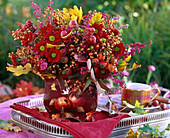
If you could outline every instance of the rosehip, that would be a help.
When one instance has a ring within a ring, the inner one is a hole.
[[[101,69],[102,68],[106,68],[107,66],[107,62],[105,61],[101,61],[100,64]]]
[[[75,28],[78,27],[78,24],[76,20],[72,20],[70,21],[68,26],[71,28]]]
[[[96,66],[99,62],[100,61],[96,58],[95,57],[92,61],[93,66]]]
[[[113,64],[108,64],[108,66],[107,67],[110,72],[114,72],[115,70],[115,66],[111,65]]]
[[[100,60],[105,60],[105,56],[103,56],[101,52],[99,54],[98,52],[97,58]]]
[[[94,72],[97,73],[99,72],[99,67],[94,67]]]
[[[159,105],[159,101],[158,100],[154,100],[152,104],[155,106],[158,106]]]
[[[160,105],[163,110],[167,109],[166,108],[166,104],[165,103],[161,103]]]
[[[61,37],[65,37],[67,35],[67,31],[61,31]]]
[[[90,44],[95,44],[96,42],[96,37],[93,35],[92,35],[87,39],[87,43]]]
[[[93,35],[95,31],[95,28],[91,27],[92,28],[86,28],[87,32],[87,36]]]
[[[66,75],[71,75],[72,73],[72,69],[68,68],[66,70],[65,68]]]
[[[33,26],[33,22],[30,20],[29,19],[26,23],[28,26],[29,27]]]
[[[39,111],[39,108],[37,107],[33,108],[37,111]]]

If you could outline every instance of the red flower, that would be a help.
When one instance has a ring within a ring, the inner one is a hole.
[[[42,39],[37,43],[35,43],[34,51],[41,56],[45,55],[45,54],[47,51],[46,42]]]
[[[95,76],[98,78],[102,79],[106,79],[109,75],[109,73],[110,73],[108,69],[104,68],[94,67]]]
[[[30,45],[30,44],[33,40],[33,38],[35,34],[31,32],[27,33],[24,33],[24,34],[21,40],[21,44],[22,46],[26,46]]]
[[[45,39],[47,43],[49,43],[53,45],[60,45],[62,41],[61,35],[60,35],[61,33],[61,29],[60,28],[56,28],[52,25],[46,25],[48,26],[44,26],[41,28],[40,29],[41,36]]]
[[[125,47],[123,43],[121,41],[119,44],[115,45],[112,51],[112,52],[116,58],[120,56],[124,53],[125,49]]]
[[[48,58],[48,62],[53,62],[51,63],[59,62],[60,58],[61,58],[61,54],[59,50],[57,49],[55,48],[57,47],[52,47],[54,48],[48,48],[48,51],[46,53],[46,57]]]
[[[32,82],[27,82],[23,80],[21,80],[19,84],[18,82],[17,85],[16,89],[13,89],[13,93],[17,95],[15,96],[19,96],[18,97],[31,95],[32,90],[33,92]]]
[[[119,31],[116,29],[115,29],[111,32],[114,33],[114,37],[115,36],[119,35]]]

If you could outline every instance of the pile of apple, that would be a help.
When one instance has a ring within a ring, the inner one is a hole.
[[[159,103],[159,101],[157,100],[153,100],[153,102],[151,103],[153,106],[157,106],[160,105],[160,106],[164,111],[166,108],[166,104],[164,103]]]

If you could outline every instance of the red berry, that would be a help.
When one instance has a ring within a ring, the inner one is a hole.
[[[96,66],[99,62],[100,61],[96,58],[95,57],[92,61],[93,66]]]
[[[92,28],[86,28],[87,32],[87,36],[93,35],[95,32],[95,28],[91,27]]]
[[[26,23],[28,26],[29,27],[33,26],[33,22],[30,20],[29,19]]]
[[[93,35],[92,35],[87,39],[87,43],[90,44],[95,44],[96,42],[96,37]]]
[[[39,108],[37,107],[33,108],[37,111],[39,111]]]
[[[154,100],[152,104],[155,106],[158,106],[159,105],[159,101],[158,100]]]
[[[72,20],[70,21],[68,26],[71,28],[75,28],[78,27],[78,24],[76,20]]]
[[[100,64],[101,69],[102,68],[106,68],[107,64],[107,62],[105,61],[101,61]]]
[[[65,37],[67,35],[67,31],[62,31],[61,33],[61,37]]]
[[[107,67],[110,72],[114,72],[115,70],[115,66],[111,65],[113,64],[108,64],[108,66]]]
[[[163,110],[167,109],[166,108],[166,104],[165,103],[161,103],[160,105]]]
[[[100,52],[99,54],[98,52],[97,58],[100,60],[105,60],[105,57],[107,56],[103,56],[102,52]]]

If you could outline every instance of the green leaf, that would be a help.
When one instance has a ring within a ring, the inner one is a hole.
[[[110,91],[110,87],[109,89],[100,79],[97,79],[98,83],[99,83],[100,87],[107,91]]]
[[[144,110],[143,109],[143,104],[142,107],[137,99],[135,103],[135,108],[134,109],[135,113],[140,114],[145,114],[148,113]]]
[[[170,131],[170,122],[165,130]]]
[[[20,128],[17,126],[12,126],[11,120],[6,121],[2,120],[0,120],[0,128],[4,129],[5,130],[16,132],[21,132],[22,131],[21,128]]]
[[[90,77],[86,82],[85,87],[84,85],[83,92],[84,92],[88,86],[89,86],[92,81]]]

